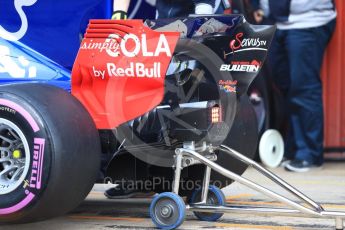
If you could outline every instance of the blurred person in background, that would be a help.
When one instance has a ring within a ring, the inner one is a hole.
[[[112,19],[118,20],[123,19],[127,19],[127,12],[129,7],[130,1],[131,0],[114,0],[113,5],[113,12]]]
[[[285,97],[287,102],[289,125],[286,143],[285,157],[290,160],[284,164],[285,169],[296,172],[306,172],[312,167],[320,167],[323,163],[323,116],[322,85],[320,75],[321,68],[325,49],[334,31],[336,22],[336,12],[334,2],[330,0],[251,0],[254,7],[253,16],[257,23],[261,23],[266,18],[273,20],[277,26],[277,30],[273,41],[270,50],[269,60],[272,67],[273,77],[277,85]]]

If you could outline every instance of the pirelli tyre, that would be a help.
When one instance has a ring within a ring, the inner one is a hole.
[[[97,130],[89,114],[77,100],[68,93],[55,87],[43,84],[30,83],[0,86],[0,224],[9,223],[22,223],[38,221],[64,214],[74,208],[84,200],[95,182],[100,165],[100,142]]]

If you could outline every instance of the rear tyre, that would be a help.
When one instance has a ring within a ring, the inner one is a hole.
[[[38,221],[64,214],[74,208],[83,201],[95,182],[100,165],[100,142],[96,127],[88,113],[76,99],[68,93],[55,87],[42,84],[14,84],[0,87],[0,223],[21,223]]]

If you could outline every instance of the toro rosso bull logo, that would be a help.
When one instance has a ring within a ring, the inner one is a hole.
[[[27,17],[22,8],[24,6],[30,6],[34,5],[37,1],[38,0],[14,0],[14,5],[17,12],[21,20],[21,25],[20,29],[16,32],[9,32],[0,25],[0,37],[1,37],[7,40],[13,41],[17,41],[23,37],[27,31],[28,27],[28,22]]]
[[[237,91],[237,82],[238,84],[237,80],[231,81],[233,80],[220,80],[218,83],[220,91],[221,90],[222,90],[227,93],[236,93]]]

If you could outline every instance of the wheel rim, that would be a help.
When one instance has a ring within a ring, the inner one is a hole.
[[[156,221],[160,224],[158,225],[167,226],[175,225],[179,218],[179,212],[178,205],[172,200],[168,198],[163,198],[158,201],[157,202],[154,209],[156,218]]]
[[[8,120],[0,118],[0,195],[8,194],[16,189],[21,185],[25,178],[28,172],[30,165],[30,155],[29,146],[27,141],[22,131],[15,124]]]

